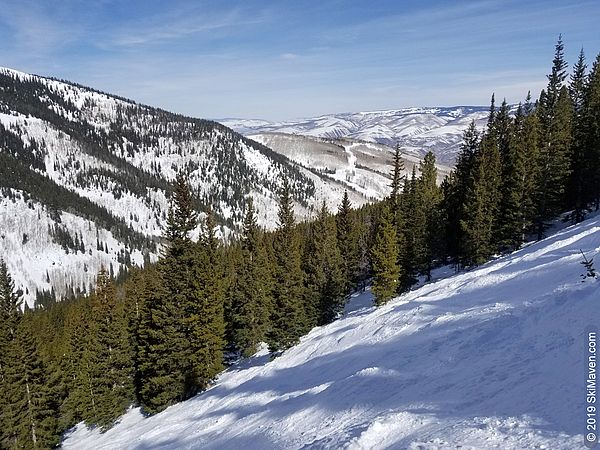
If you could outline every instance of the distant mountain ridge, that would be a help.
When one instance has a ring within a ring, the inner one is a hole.
[[[348,113],[329,114],[310,118],[279,122],[253,119],[223,119],[219,122],[247,136],[272,132],[328,138],[348,138],[394,146],[399,143],[405,152],[420,156],[431,149],[441,164],[452,165],[458,152],[464,130],[473,119],[480,129],[485,125],[489,112],[489,106],[455,106],[453,107],[417,107],[389,110]]]
[[[212,209],[220,226],[220,234],[227,235],[240,225],[247,197],[252,196],[258,209],[260,223],[271,229],[276,223],[278,190],[284,178],[289,178],[299,215],[306,216],[323,198],[332,209],[341,199],[345,184],[310,171],[268,148],[216,122],[182,116],[68,82],[29,74],[6,68],[0,68],[0,253],[30,305],[37,291],[45,291],[48,297],[90,289],[102,264],[117,276],[128,265],[158,258],[160,238],[168,209],[170,186],[178,170],[188,174],[198,210]],[[362,204],[369,199],[352,189],[351,197],[354,204]]]

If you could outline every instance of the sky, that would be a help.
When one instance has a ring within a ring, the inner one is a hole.
[[[492,92],[512,103],[522,100],[530,89],[535,97],[546,82],[558,34],[563,33],[567,61],[572,64],[583,47],[590,65],[600,51],[600,33],[596,27],[600,12],[599,1],[510,0],[458,1],[246,0],[141,0],[0,0],[0,65],[32,73],[65,79],[178,113],[203,118],[256,118],[282,120],[330,113],[390,109],[414,106],[487,105]]]

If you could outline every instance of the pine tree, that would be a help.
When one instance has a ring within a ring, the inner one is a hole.
[[[497,217],[500,198],[501,168],[501,161],[494,121],[495,115],[492,96],[492,105],[486,134],[482,139],[479,150],[476,156],[469,186],[467,189],[460,220],[462,239],[461,250],[462,258],[465,264],[479,264],[485,261],[493,254],[495,248],[493,234]]]
[[[596,210],[600,209],[600,53],[595,60],[589,75],[587,84],[584,95],[583,110],[580,119],[583,137],[579,137],[582,143],[584,150],[583,154],[584,166],[587,168],[585,172],[583,189],[584,197],[584,203],[594,202]]]
[[[520,104],[515,118],[514,131],[510,144],[508,158],[505,164],[503,179],[502,199],[498,229],[500,250],[516,250],[523,242],[525,233],[533,223],[535,212],[534,196],[539,177],[538,169],[539,153],[539,127],[536,113],[532,112],[529,94],[524,108]]]
[[[213,215],[210,210],[204,220],[201,239],[196,247],[192,283],[193,291],[184,304],[186,315],[184,322],[190,346],[190,361],[192,365],[192,383],[188,389],[186,398],[205,388],[223,368],[223,355],[225,327],[223,306],[225,293],[223,279],[220,245],[215,235],[216,224]]]
[[[150,280],[154,287],[144,302],[145,308],[141,315],[140,328],[140,348],[138,354],[138,361],[140,366],[139,379],[139,399],[145,410],[150,413],[156,413],[176,402],[188,398],[197,391],[188,332],[186,328],[186,304],[196,295],[193,281],[194,273],[195,251],[190,234],[197,226],[197,216],[193,207],[192,196],[184,176],[179,174],[176,180],[172,204],[169,211],[165,232],[166,243],[162,258],[159,263],[158,280]]]
[[[323,202],[316,219],[311,225],[310,233],[305,251],[305,256],[306,305],[310,306],[308,310],[307,319],[311,325],[322,325],[332,322],[342,310],[345,302],[344,280],[342,270],[341,254],[337,245],[336,226],[326,207],[325,202]]]
[[[359,252],[357,239],[358,235],[357,225],[352,217],[352,206],[346,189],[345,191],[336,217],[337,227],[338,246],[342,259],[342,269],[345,285],[345,292],[348,296],[356,286],[359,261]]]
[[[404,163],[402,159],[399,144],[396,148],[393,161],[391,189],[389,200],[389,205],[392,218],[392,223],[396,230],[397,244],[399,259],[398,263],[399,267],[409,267],[410,262],[405,260],[409,254],[407,238],[405,231],[407,226],[407,215],[406,198],[401,194],[406,184],[406,176],[403,175],[405,168]],[[406,277],[403,271],[399,276],[400,281],[397,288],[399,292],[408,287]]]
[[[91,298],[90,321],[88,335],[87,347],[82,357],[83,362],[90,384],[89,388],[94,397],[93,408],[84,412],[84,418],[89,425],[97,426],[104,430],[110,428],[118,417],[120,417],[134,400],[132,368],[132,356],[128,334],[127,324],[122,303],[117,303],[115,288],[106,270],[102,268],[98,275],[96,292]]]
[[[285,179],[280,193],[278,219],[278,228],[275,235],[274,246],[274,280],[272,325],[267,342],[271,351],[275,352],[284,350],[296,344],[301,336],[308,330],[305,308],[302,302],[303,296],[303,280],[304,276],[301,266],[301,253],[298,232],[296,228],[289,182]]]
[[[9,396],[9,392],[12,382],[10,378],[15,361],[13,352],[17,329],[22,317],[20,308],[21,302],[20,296],[15,292],[14,283],[4,260],[0,258],[0,390],[2,394],[0,398],[0,443],[3,448],[17,447],[17,409]]]
[[[243,225],[242,238],[242,260],[237,274],[233,297],[233,323],[234,343],[245,357],[251,356],[257,349],[258,344],[265,341],[269,328],[269,313],[272,308],[272,286],[271,275],[268,265],[268,259],[264,241],[261,238],[261,232],[258,225],[252,198],[249,198]]]
[[[375,304],[378,306],[382,305],[391,299],[396,293],[398,289],[400,271],[398,254],[396,230],[392,223],[391,213],[388,206],[384,204],[377,229],[375,243],[372,249],[373,281],[372,291],[375,297]]]
[[[566,70],[567,64],[564,60],[564,46],[560,35],[555,48],[555,54],[551,73],[548,77],[548,87],[540,96],[538,113],[541,121],[542,137],[540,155],[540,181],[538,185],[537,200],[538,209],[536,218],[537,238],[542,239],[547,226],[546,222],[558,214],[565,205],[565,194],[570,174],[570,163],[572,120],[573,114],[571,100],[568,90],[564,83],[567,76]]]
[[[13,280],[4,261],[0,258],[0,390],[2,394],[0,398],[0,443],[3,448],[49,448],[55,446],[59,440],[57,425],[57,413],[58,407],[49,382],[49,373],[38,350],[30,320],[31,312],[24,316],[20,308],[21,302],[21,295],[15,291]]]
[[[446,218],[446,244],[449,255],[453,257],[457,266],[459,263],[459,255],[461,251],[461,244],[464,240],[461,229],[460,223],[462,216],[462,208],[466,201],[467,191],[471,187],[472,175],[476,159],[480,146],[480,137],[474,121],[471,122],[463,134],[463,140],[455,168],[443,185],[444,196],[443,205]]]
[[[585,159],[586,152],[585,135],[585,130],[583,117],[585,105],[586,77],[586,69],[585,56],[582,48],[578,60],[573,69],[570,81],[569,92],[574,113],[573,118],[573,134],[570,182],[568,188],[568,206],[573,208],[572,222],[577,223],[583,220],[585,216],[586,202],[586,197],[584,192],[587,167]]]
[[[443,241],[443,228],[441,225],[441,208],[442,196],[440,188],[437,185],[437,169],[435,165],[435,155],[430,151],[425,156],[419,167],[421,174],[416,186],[416,204],[420,211],[416,214],[424,219],[422,227],[418,232],[419,234],[418,245],[415,249],[414,254],[420,271],[430,280],[434,259],[442,253]]]

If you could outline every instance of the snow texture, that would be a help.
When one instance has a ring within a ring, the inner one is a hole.
[[[385,144],[393,147],[398,143],[402,146],[404,151],[422,157],[429,150],[433,151],[440,164],[453,165],[462,141],[462,134],[473,119],[480,130],[485,126],[489,112],[489,107],[479,106],[456,106],[454,107],[416,107],[391,110],[334,114],[282,122],[275,122],[251,119],[223,119],[218,121],[243,134],[250,135],[273,132],[327,138],[351,138],[357,140]],[[514,105],[511,110],[515,110]]]
[[[585,390],[584,375],[584,328],[600,324],[600,281],[591,279],[582,282],[581,248],[590,258],[600,251],[600,217],[596,217],[468,272],[448,276],[448,269],[438,271],[434,280],[374,310],[369,292],[354,296],[343,317],[330,325],[313,329],[300,343],[271,362],[265,349],[224,372],[211,389],[148,419],[137,409],[130,410],[114,428],[103,434],[79,424],[65,439],[64,449],[309,449],[334,448],[359,449],[548,449],[561,450],[583,448]]]

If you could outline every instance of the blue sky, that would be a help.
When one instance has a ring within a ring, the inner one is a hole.
[[[64,78],[176,112],[199,117],[215,118],[234,117],[284,119],[337,112],[373,110],[417,106],[486,105],[492,92],[514,103],[522,99],[530,88],[536,94],[544,85],[558,34],[563,33],[567,59],[572,64],[582,46],[590,64],[600,50],[600,34],[597,23],[600,16],[600,1],[397,1],[287,0],[276,1],[92,0],[0,0],[0,65],[30,72]]]

